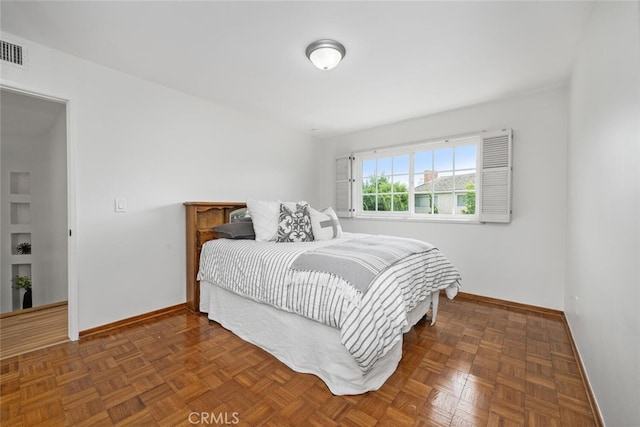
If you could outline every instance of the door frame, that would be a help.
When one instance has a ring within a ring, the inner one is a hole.
[[[68,234],[67,261],[68,291],[67,297],[68,305],[68,336],[70,340],[75,341],[79,340],[79,306],[77,248],[77,181],[76,177],[77,165],[77,147],[75,123],[75,105],[69,96],[52,93],[47,90],[42,90],[7,81],[0,81],[0,89],[42,99],[65,104],[66,123],[67,193],[67,220]]]

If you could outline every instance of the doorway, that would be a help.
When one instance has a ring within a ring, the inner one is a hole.
[[[1,198],[0,207],[0,231],[2,235],[0,291],[0,312],[3,318],[10,313],[20,313],[67,304],[69,289],[69,266],[68,157],[67,103],[62,100],[7,88],[3,86],[0,93],[1,114],[0,165]]]

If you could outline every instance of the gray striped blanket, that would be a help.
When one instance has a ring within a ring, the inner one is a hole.
[[[342,342],[358,363],[364,373],[368,372],[379,358],[402,339],[403,328],[407,325],[407,313],[431,294],[445,288],[455,295],[459,286],[460,276],[456,268],[435,248],[409,255],[381,270],[369,283],[364,293],[340,276],[324,272],[291,269],[296,259],[305,253],[343,243],[365,235],[345,233],[342,239],[305,243],[280,243],[219,239],[208,242],[204,245],[201,255],[198,280],[205,280],[244,296],[311,319],[339,329]]]
[[[436,248],[432,245],[418,240],[387,236],[368,236],[306,252],[298,256],[293,263],[292,269],[299,271],[313,271],[335,275],[342,278],[361,292],[366,293],[373,279],[384,270],[407,256],[422,252],[426,252]]]

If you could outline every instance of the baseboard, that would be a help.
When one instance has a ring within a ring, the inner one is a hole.
[[[82,331],[79,334],[79,338],[81,339],[107,332],[110,332],[116,329],[135,324],[142,321],[150,319],[184,309],[186,308],[186,303],[176,305],[172,306],[146,313],[121,320]]]
[[[462,292],[458,292],[456,298],[476,301],[499,306],[511,311],[532,314],[532,313],[540,315],[544,317],[555,319],[560,319],[565,317],[563,311],[525,304],[483,296]]]
[[[582,382],[585,388],[589,402],[597,427],[604,427],[604,424],[602,416],[594,394],[589,382],[584,365],[576,344],[569,324],[566,317],[563,317],[563,321],[567,334],[568,334],[574,357],[577,363]]]

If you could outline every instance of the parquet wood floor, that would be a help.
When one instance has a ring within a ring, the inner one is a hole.
[[[113,332],[55,346],[3,360],[1,364],[1,426],[70,425],[76,426],[152,425],[377,426],[591,426],[600,424],[592,411],[563,321],[533,314],[523,314],[485,303],[461,299],[452,301],[442,298],[437,323],[433,328],[422,321],[405,336],[403,358],[397,370],[380,390],[356,396],[333,396],[322,382],[312,375],[296,373],[265,352],[243,341],[205,317],[184,310],[122,328]]]

